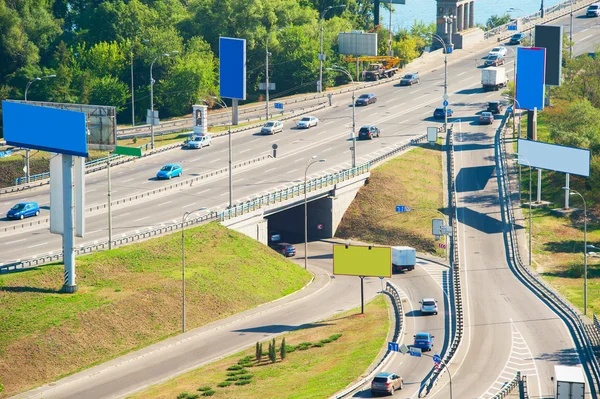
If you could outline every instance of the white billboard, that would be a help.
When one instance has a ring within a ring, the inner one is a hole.
[[[518,146],[519,164],[529,166],[529,162],[532,167],[542,169],[589,177],[591,153],[588,149],[583,149],[563,146],[530,140],[518,139]]]
[[[338,35],[338,48],[340,54],[359,56],[377,56],[377,33],[365,33],[361,31],[353,31],[351,32],[340,32]]]

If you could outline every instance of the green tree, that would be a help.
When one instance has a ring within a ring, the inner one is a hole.
[[[286,355],[286,350],[285,337],[283,337],[280,348],[280,357],[282,361],[285,359]]]
[[[276,354],[277,352],[276,347],[276,343],[275,339],[273,339],[269,346],[269,358],[273,364],[274,362],[275,364],[277,355]]]
[[[502,25],[509,23],[511,21],[511,17],[509,14],[505,14],[500,16],[498,15],[494,15],[490,16],[486,22],[485,27],[489,30]]]
[[[118,112],[124,109],[127,103],[129,96],[128,88],[126,84],[120,81],[116,77],[106,76],[101,77],[95,77],[90,80],[90,89],[89,102],[98,105],[116,106]]]

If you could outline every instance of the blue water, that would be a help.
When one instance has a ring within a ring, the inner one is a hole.
[[[436,12],[436,0],[406,0],[406,5],[394,5],[395,10],[392,16],[392,28],[395,33],[401,28],[410,29],[415,19],[430,23],[435,22]],[[474,4],[475,14],[475,23],[485,24],[488,18],[493,15],[504,15],[508,9],[512,7],[522,9],[528,14],[532,14],[540,10],[541,0],[475,0]],[[381,24],[387,28],[389,25],[389,13],[382,8],[381,15]],[[565,1],[563,0],[544,0],[544,9]],[[513,15],[518,18],[522,17],[524,13],[516,11]]]

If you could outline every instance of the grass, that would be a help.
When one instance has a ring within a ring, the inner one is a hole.
[[[149,388],[130,397],[134,399],[148,398],[161,399],[174,399],[182,392],[197,392],[198,387],[216,390],[214,397],[226,399],[275,398],[321,398],[328,397],[342,389],[362,375],[384,347],[390,325],[386,303],[383,297],[379,296],[365,306],[365,316],[360,316],[358,308],[312,325],[308,328],[285,334],[286,343],[297,345],[303,342],[318,342],[343,330],[343,335],[320,347],[311,346],[308,350],[293,350],[282,362],[279,356],[274,364],[264,357],[259,365],[254,365],[250,370],[253,377],[244,381],[251,381],[245,385],[234,385],[237,381],[225,387],[217,386],[225,380],[228,367],[244,356],[254,356],[255,352],[254,346],[227,358],[176,377],[166,382]],[[277,341],[277,349],[281,343],[280,337]],[[267,340],[263,346],[269,346]]]
[[[8,274],[0,277],[0,378],[5,388],[4,394],[9,396],[143,347],[179,333],[181,326],[181,258],[180,235],[177,233],[117,249],[77,258],[78,293],[60,294],[63,277],[63,265],[46,266],[23,273]],[[296,291],[308,282],[310,275],[301,268],[245,235],[228,230],[217,222],[186,230],[186,279],[187,327],[191,329],[248,309]]]
[[[355,199],[346,212],[337,231],[336,237],[383,245],[406,245],[414,247],[419,251],[444,256],[444,249],[439,249],[431,233],[431,219],[442,217],[436,210],[443,210],[443,183],[441,143],[431,147],[426,145],[414,149],[378,167],[371,172],[369,184],[361,188]],[[395,205],[406,205],[412,208],[410,213],[395,213]]]

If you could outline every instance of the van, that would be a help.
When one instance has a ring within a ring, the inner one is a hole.
[[[594,3],[589,6],[586,12],[586,16],[589,17],[596,17],[600,16],[600,3]]]

